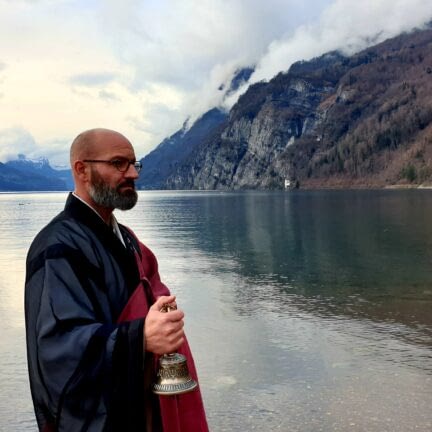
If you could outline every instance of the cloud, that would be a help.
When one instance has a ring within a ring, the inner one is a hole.
[[[119,58],[133,67],[135,71],[134,88],[143,88],[149,83],[155,82],[178,87],[185,91],[194,91],[200,89],[215,67],[219,68],[231,63],[253,64],[264,54],[269,43],[280,35],[292,32],[298,24],[316,19],[330,0],[307,0],[300,2],[293,0],[251,0],[246,3],[242,0],[234,0],[217,3],[212,0],[174,0],[158,2],[152,1],[147,2],[132,0],[121,2],[111,0],[104,2],[101,11],[103,25]]]
[[[24,129],[19,127],[0,130],[0,161],[5,162],[17,159],[18,154],[32,155],[36,147],[36,143],[32,135]]]
[[[55,168],[63,169],[70,168],[69,159],[69,152],[71,141],[69,138],[58,138],[54,139],[38,144],[38,150],[35,152],[33,157],[44,157],[48,158],[51,166]]]
[[[421,0],[306,0],[302,2],[286,0],[251,0],[247,2],[240,0],[216,3],[211,0],[169,0],[161,2],[130,0],[122,3],[113,0],[104,2],[101,12],[105,33],[112,36],[111,43],[118,58],[129,65],[133,71],[133,79],[129,84],[130,91],[144,89],[156,83],[162,86],[168,86],[182,97],[178,110],[170,109],[171,115],[165,122],[166,126],[176,122],[179,127],[187,117],[196,118],[212,107],[222,105],[228,110],[248,87],[245,86],[226,100],[223,92],[218,91],[221,84],[228,84],[236,69],[256,64],[256,70],[250,82],[270,79],[280,71],[286,71],[293,62],[314,57],[337,48],[349,54],[422,24],[432,18],[432,3]],[[159,107],[155,107],[154,116],[158,117],[161,111]],[[152,110],[147,108],[147,114],[151,116]]]
[[[299,60],[307,60],[333,50],[339,50],[347,55],[351,55],[369,46],[376,44],[401,33],[422,27],[432,19],[432,4],[421,0],[380,0],[365,0],[361,2],[354,0],[334,0],[323,12],[316,23],[299,26],[292,35],[274,40],[269,45],[267,50],[258,63],[255,71],[248,84],[239,89],[237,93],[233,95],[225,101],[226,108],[230,108],[247,89],[250,84],[263,80],[267,81],[281,71],[287,71],[292,64]]]
[[[28,159],[48,158],[51,166],[58,168],[69,168],[69,164],[68,160],[70,143],[68,139],[61,139],[49,140],[45,142],[38,143],[29,131],[21,127],[14,127],[0,130],[0,162],[5,162],[18,159],[19,155],[24,155]]]
[[[99,98],[108,101],[106,102],[110,102],[121,101],[121,98],[117,96],[114,92],[112,92],[104,90],[100,90],[98,94]]]
[[[10,4],[8,5],[15,4],[27,4],[31,5],[38,4],[44,4],[42,3],[48,4],[53,3],[57,1],[59,2],[64,1],[68,1],[66,0],[0,0],[0,4],[3,3]]]
[[[127,64],[131,71],[132,78],[127,85],[130,92],[149,91],[156,86],[178,100],[175,106],[163,99],[156,103],[146,101],[143,112],[147,118],[135,117],[134,125],[151,136],[154,145],[183,124],[187,117],[196,118],[212,107],[221,105],[225,94],[217,89],[223,84],[228,84],[237,69],[256,64],[265,53],[270,43],[282,34],[287,35],[292,34],[299,23],[314,22],[331,0],[306,0],[302,2],[295,0],[248,0],[234,0],[217,3],[212,0],[203,0],[199,2],[192,0],[143,1],[129,0],[122,2],[109,0],[101,3],[100,18],[103,32],[107,37],[120,63]],[[167,116],[163,121],[163,112]],[[164,130],[166,135],[160,135]]]
[[[6,64],[0,61],[0,85],[2,85],[4,81],[5,77],[5,71],[7,67]],[[1,100],[4,96],[4,93],[0,86],[0,98]]]
[[[265,55],[261,58],[251,82],[270,79],[280,71],[286,71],[292,63],[298,60],[306,60],[332,50],[340,50],[349,55],[401,33],[423,25],[432,18],[432,3],[421,0],[364,0],[360,2],[356,0],[336,0],[325,9],[317,23],[299,26],[292,36],[275,40],[270,44]]]
[[[116,80],[116,75],[112,73],[83,73],[85,74],[80,74],[69,77],[69,83],[75,86],[84,86],[93,87],[102,86],[110,83]]]
[[[124,133],[136,146],[137,155],[144,156],[165,138],[181,127],[186,118],[196,118],[212,107],[222,105],[229,109],[247,86],[227,99],[220,86],[227,88],[236,70],[251,65],[257,67],[251,81],[270,80],[279,71],[287,70],[293,62],[313,57],[336,48],[351,53],[375,41],[379,41],[432,19],[432,3],[422,0],[257,0],[107,0],[102,1],[74,0],[0,0],[2,11],[0,15],[0,116],[4,130],[16,131],[7,135],[11,141],[25,146],[26,140],[18,141],[17,130],[26,131],[38,144],[37,149],[44,148],[59,160],[61,154],[67,164],[69,143],[80,131],[93,127],[109,127]],[[1,140],[2,150],[7,143]]]

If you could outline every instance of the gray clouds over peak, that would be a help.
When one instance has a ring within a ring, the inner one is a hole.
[[[240,0],[217,2],[206,0],[197,1],[189,0],[152,1],[148,2],[130,0],[123,3],[112,1],[104,2],[101,11],[104,29],[119,57],[135,69],[135,86],[144,87],[150,82],[157,82],[177,86],[187,91],[199,89],[215,66],[236,62],[243,65],[256,63],[266,51],[270,43],[283,35],[291,35],[299,24],[314,22],[330,1],[328,0],[306,0],[302,2],[295,0],[251,0],[247,2]]]
[[[183,119],[189,116],[196,117],[212,106],[223,105],[228,109],[247,86],[226,101],[217,89],[229,80],[236,69],[247,66],[256,65],[256,70],[250,82],[270,79],[280,71],[286,71],[294,61],[306,60],[332,50],[339,50],[351,53],[363,49],[373,41],[378,42],[419,25],[432,18],[432,3],[421,0],[307,0],[300,2],[293,0],[233,0],[224,2],[183,0],[148,1],[129,0],[123,3],[111,0],[101,6],[102,25],[117,55],[133,69],[133,81],[130,88],[139,90],[155,83],[168,86],[181,94]]]
[[[187,118],[193,120],[212,107],[219,106],[229,109],[249,84],[228,95],[219,88],[228,89],[235,71],[252,65],[256,69],[249,82],[268,80],[281,71],[286,71],[293,62],[310,58],[337,49],[350,53],[432,20],[432,2],[423,0],[155,0],[0,0],[0,114],[4,131],[11,131],[18,127],[29,132],[38,144],[51,147],[59,154],[63,151],[67,161],[67,145],[80,131],[94,127],[109,127],[121,131],[137,145],[137,154],[144,156],[165,138],[180,128]],[[7,139],[25,147],[28,140],[18,140],[8,132],[0,145],[5,146]],[[17,152],[27,153],[17,148]]]
[[[85,74],[80,74],[70,77],[69,82],[70,84],[75,85],[90,87],[94,87],[101,86],[108,84],[116,80],[116,75],[111,73],[83,73]]]

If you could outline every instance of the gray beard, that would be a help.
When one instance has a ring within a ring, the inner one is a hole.
[[[89,190],[89,193],[94,202],[100,206],[108,208],[114,208],[122,210],[128,210],[134,207],[139,196],[135,190],[129,190],[121,192],[116,188],[111,188],[98,177],[100,176],[92,174],[94,175],[94,180]]]

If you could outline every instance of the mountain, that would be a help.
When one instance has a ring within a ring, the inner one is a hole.
[[[231,78],[228,89],[224,84],[219,86],[218,90],[224,92],[224,97],[228,97],[242,86],[242,85],[247,83],[255,69],[254,67],[247,67],[241,68],[236,70]]]
[[[288,71],[280,73],[268,82],[259,82],[250,86],[228,113],[216,107],[205,113],[191,125],[185,124],[183,128],[165,140],[142,160],[143,168],[137,186],[141,189],[282,189],[286,181],[304,188],[339,187],[374,187],[432,185],[432,25],[425,29],[403,34],[348,57],[338,52],[330,52],[311,60],[294,63]],[[51,168],[47,161],[29,161],[24,159],[0,165],[0,190],[65,190],[71,188],[70,171],[59,172]],[[219,88],[225,98],[250,79],[254,68],[236,70],[229,83]]]
[[[164,173],[167,189],[216,189],[283,188],[285,179],[306,188],[323,187],[382,187],[390,185],[432,184],[432,29],[428,29],[401,35],[349,57],[333,51],[313,60],[296,62],[286,73],[281,73],[268,82],[260,82],[250,86],[229,113],[228,118],[194,144],[190,151],[180,159],[163,161],[170,169]]]
[[[18,160],[10,161],[6,163],[0,163],[0,191],[59,191],[70,190],[74,187],[70,170],[55,170],[49,164],[48,160],[43,158],[36,161],[30,160],[23,155],[19,155]]]
[[[187,121],[183,126],[183,128],[164,140],[151,152],[141,160],[143,167],[137,185],[139,189],[165,189],[168,187],[167,180],[178,168],[188,164],[188,160],[189,156],[199,149],[203,141],[216,134],[227,118],[227,114],[223,109],[215,107],[205,113],[199,118],[189,127]],[[218,89],[222,94],[222,100],[233,94],[238,88],[247,82],[254,71],[254,67],[245,67],[234,71],[227,84],[221,84]]]
[[[189,130],[185,124],[182,129],[163,141],[158,147],[141,160],[143,167],[136,186],[140,189],[166,189],[166,180],[172,173],[176,171],[177,167],[182,165],[187,158],[201,143],[205,138],[215,132],[223,123],[227,116],[222,110],[215,108],[206,113],[193,124]]]

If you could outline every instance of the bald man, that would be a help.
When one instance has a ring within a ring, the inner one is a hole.
[[[178,309],[163,314],[164,305],[175,305],[175,298],[161,281],[156,258],[150,250],[139,241],[130,229],[118,223],[113,213],[114,209],[129,210],[136,204],[138,196],[134,186],[141,168],[130,142],[120,133],[105,129],[93,129],[80,134],[71,144],[70,159],[76,190],[68,196],[64,211],[55,217],[34,239],[27,256],[25,296],[26,331],[30,385],[39,430],[46,432],[57,431],[133,431],[196,432],[208,430],[199,388],[179,396],[155,396],[152,391],[159,355],[179,351],[188,358],[188,367],[193,378],[197,379],[194,364],[183,329],[183,312]]]

